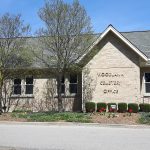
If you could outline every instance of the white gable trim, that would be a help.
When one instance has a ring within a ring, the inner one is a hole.
[[[96,45],[107,35],[109,31],[111,31],[124,42],[134,51],[142,58],[146,61],[148,61],[148,58],[136,47],[128,40],[120,33],[111,25],[109,25],[107,29],[106,27],[106,29],[98,38],[89,48],[89,51],[91,51],[94,47]]]

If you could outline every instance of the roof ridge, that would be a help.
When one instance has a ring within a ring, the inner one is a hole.
[[[31,35],[27,36],[21,37],[13,37],[16,38],[35,38],[48,37],[43,35],[37,36],[33,35],[29,36]],[[102,33],[90,33],[89,35],[97,35],[97,36],[101,34]],[[81,34],[83,35],[87,35],[89,34],[84,33],[86,34]],[[4,38],[0,38],[1,39],[6,39]]]
[[[150,30],[145,30],[141,31],[143,30],[139,31],[135,30],[136,31],[124,31],[119,33],[127,33],[140,32],[150,32]]]

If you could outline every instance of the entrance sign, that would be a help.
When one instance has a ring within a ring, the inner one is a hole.
[[[100,86],[104,86],[103,93],[104,94],[117,94],[119,93],[118,86],[121,86],[121,81],[117,79],[120,79],[124,77],[124,74],[105,72],[107,73],[103,72],[99,72],[101,73],[97,73],[97,77],[100,78],[100,82],[99,84]]]

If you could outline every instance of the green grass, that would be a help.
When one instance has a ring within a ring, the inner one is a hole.
[[[139,123],[144,124],[146,124],[150,125],[150,113],[141,113],[141,115],[139,119]]]
[[[35,113],[19,112],[20,113],[16,112],[13,112],[12,115],[12,117],[19,118],[24,118],[28,120],[26,121],[42,122],[48,122],[59,121],[74,122],[78,122],[87,123],[91,122],[91,119],[89,114],[81,113],[73,113],[69,112],[59,113],[46,112],[40,113],[41,112]]]

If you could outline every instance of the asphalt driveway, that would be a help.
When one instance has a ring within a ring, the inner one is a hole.
[[[150,147],[150,128],[136,127],[119,127],[115,126],[111,127],[110,126],[104,127],[105,126],[98,127],[100,126],[78,125],[41,125],[36,125],[32,124],[28,125],[22,124],[6,124],[2,123],[4,124],[0,124],[0,150],[4,150],[9,149],[13,150],[17,149],[18,150],[22,149],[24,150],[31,149],[38,150],[36,149],[43,150],[99,150],[148,150]]]

